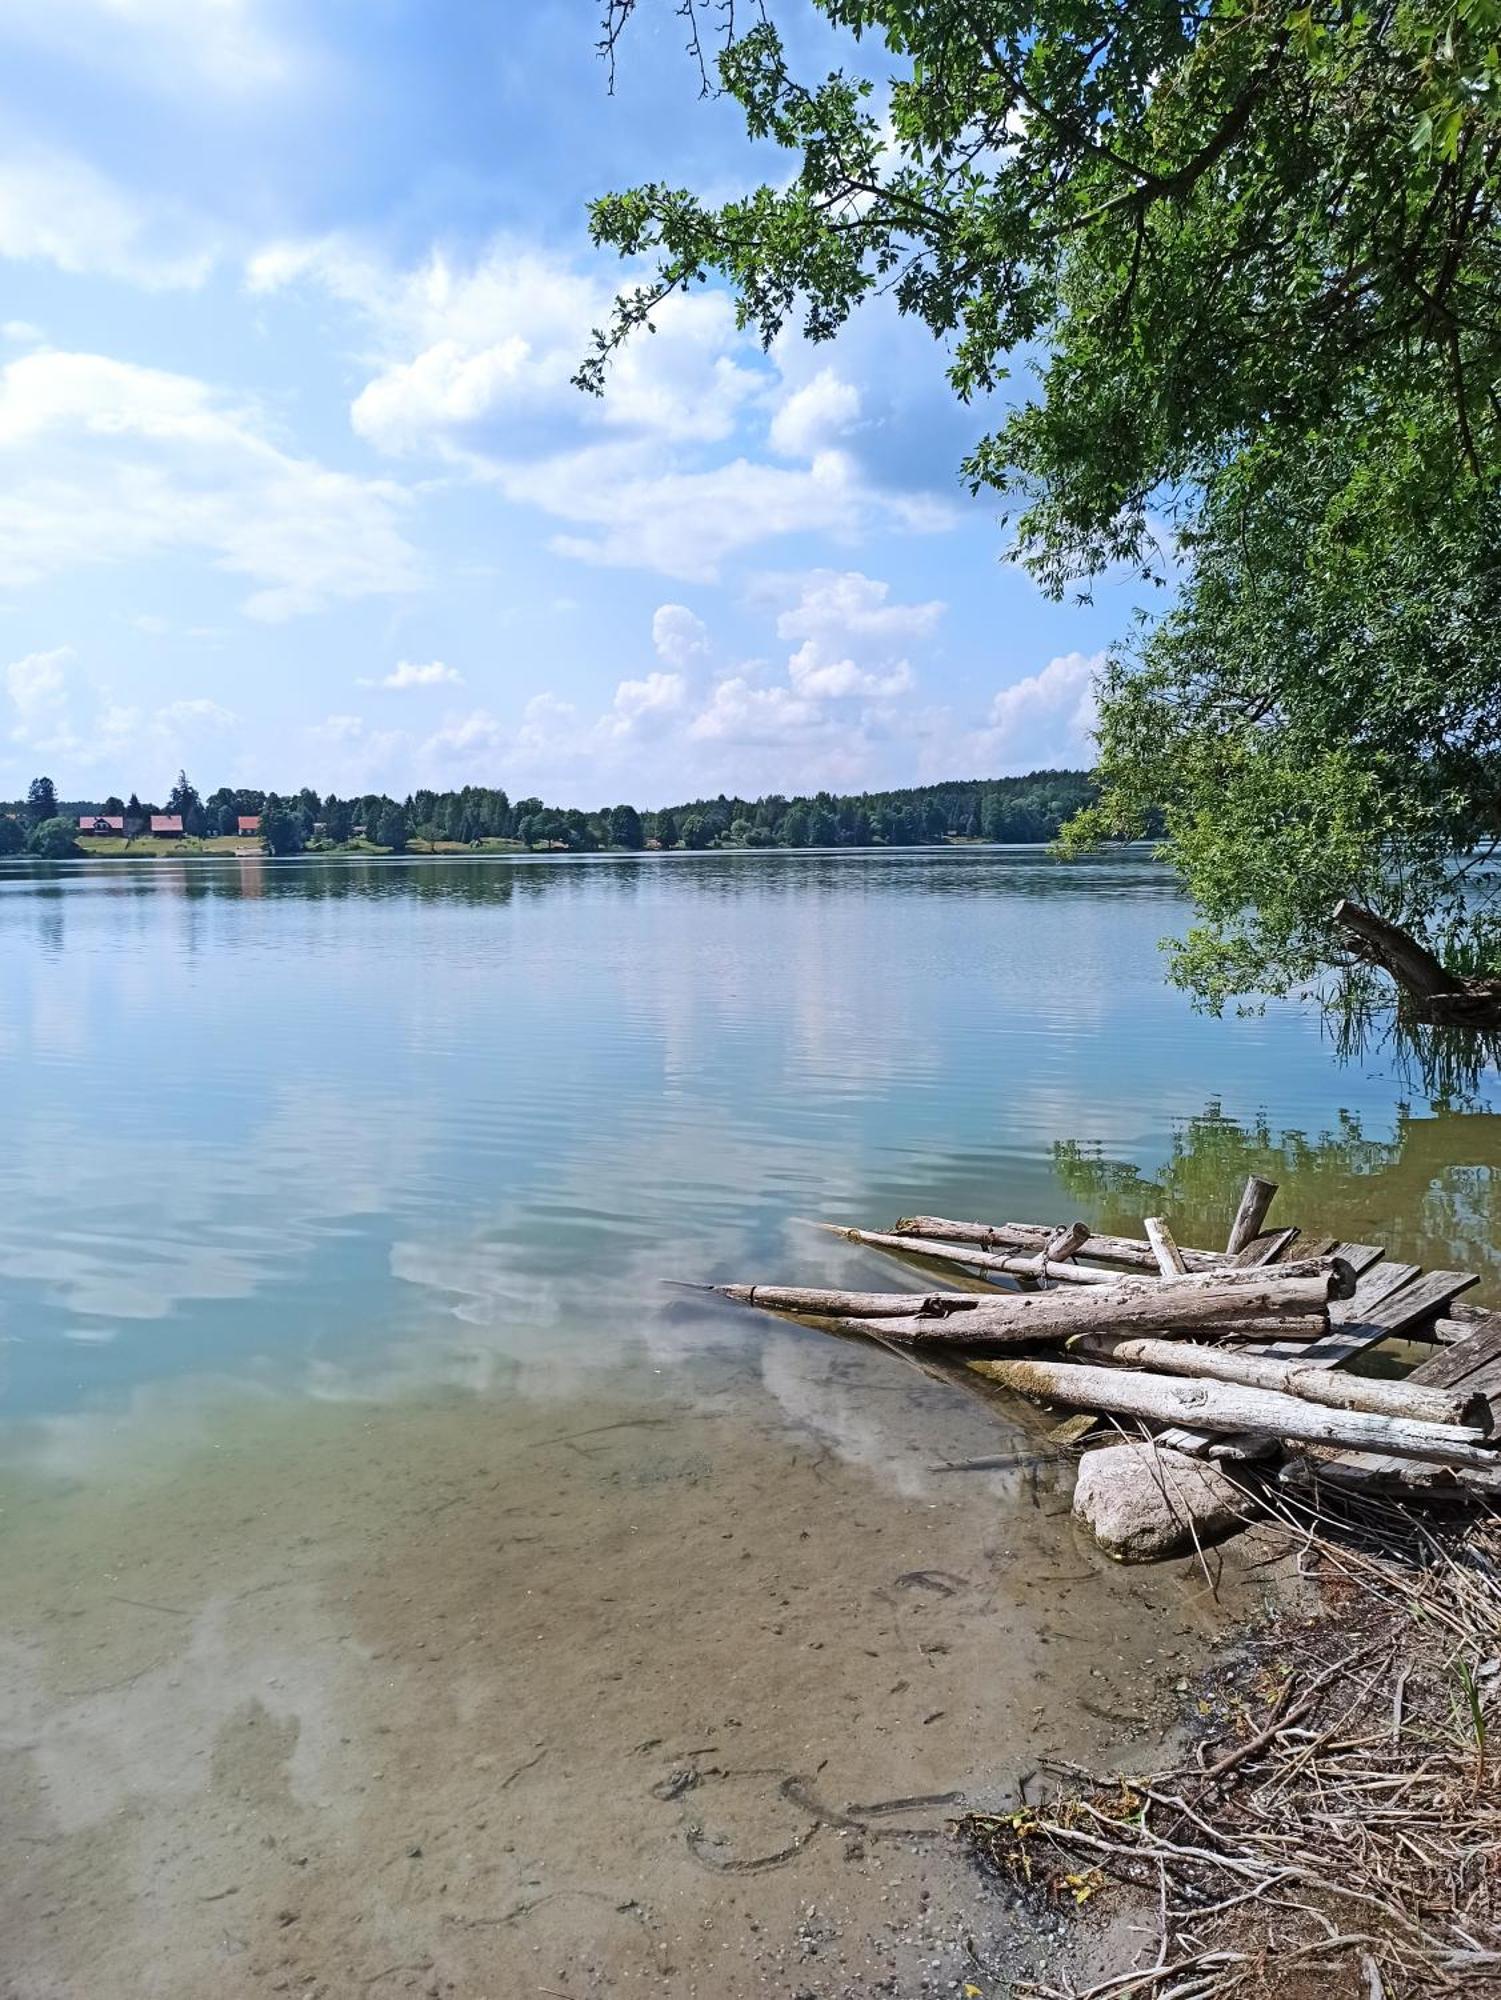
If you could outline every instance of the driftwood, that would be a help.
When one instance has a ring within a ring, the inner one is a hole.
[[[942,1319],[913,1315],[883,1318],[879,1328],[883,1339],[929,1342],[939,1345],[1058,1343],[1077,1333],[1152,1332],[1167,1330],[1233,1329],[1236,1322],[1252,1319],[1322,1330],[1332,1279],[1326,1274],[1285,1277],[1262,1272],[1237,1273],[1235,1282],[1216,1287],[1186,1283],[1123,1283],[1077,1290],[986,1296],[972,1308]],[[859,1318],[841,1321],[847,1330],[862,1330]]]
[[[1073,1351],[1092,1359],[1098,1357],[1160,1373],[1220,1381],[1289,1394],[1326,1407],[1399,1417],[1490,1432],[1492,1422],[1489,1403],[1482,1393],[1422,1386],[1408,1381],[1358,1377],[1300,1363],[1178,1341],[1107,1335],[1080,1338]]]
[[[1062,1283],[1086,1286],[1108,1286],[1116,1281],[1111,1274],[1074,1263],[1046,1259],[1046,1241],[1033,1256],[1000,1254],[892,1233],[868,1231],[825,1223],[830,1232],[867,1246],[949,1262],[971,1269],[1019,1277],[1046,1277]]]
[[[1281,1439],[1364,1450],[1458,1466],[1495,1469],[1501,1466],[1497,1451],[1486,1448],[1480,1431],[1353,1411],[1320,1408],[1285,1394],[1220,1382],[1184,1381],[1122,1369],[1029,1359],[973,1361],[969,1366],[985,1378],[1022,1394],[1079,1408],[1170,1424],[1187,1423],[1213,1432],[1255,1433]]]
[[[1252,1174],[1247,1180],[1227,1241],[1226,1254],[1232,1260],[1241,1254],[1260,1233],[1268,1211],[1277,1191],[1277,1185]]]
[[[822,1318],[868,1318],[909,1317],[940,1318],[991,1303],[991,1295],[943,1291],[916,1293],[880,1293],[782,1285],[725,1283],[701,1287],[731,1300],[775,1312]]]
[[[1063,1282],[1115,1289],[1132,1288],[1151,1294],[1182,1290],[1196,1293],[1224,1286],[1256,1287],[1284,1279],[1320,1276],[1329,1280],[1323,1298],[1345,1299],[1353,1295],[1356,1281],[1352,1268],[1339,1256],[1288,1262],[1274,1267],[1236,1268],[1221,1263],[1214,1267],[1161,1278],[1152,1284],[1066,1263],[1040,1263],[1036,1258],[1010,1257],[914,1236],[825,1224],[827,1230],[850,1241],[901,1255],[955,1263],[963,1267],[1018,1276],[1047,1276]]]
[[[1149,1216],[1144,1218],[1144,1230],[1163,1277],[1186,1276],[1188,1267],[1164,1217]]]
[[[991,1250],[1031,1251],[1034,1255],[1045,1247],[1052,1231],[1044,1225],[1010,1222],[992,1225],[933,1216],[913,1216],[897,1220],[894,1234],[970,1245]],[[1090,1231],[1078,1254],[1102,1261],[1153,1271],[1159,1268],[1156,1257],[1147,1241]],[[1185,1248],[1181,1252],[1190,1271],[1222,1268],[1227,1261],[1222,1253]]]

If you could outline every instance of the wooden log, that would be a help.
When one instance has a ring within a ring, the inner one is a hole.
[[[866,1230],[833,1224],[822,1224],[828,1231],[851,1241],[904,1256],[956,1263],[966,1268],[1018,1276],[1037,1276],[1041,1274],[1036,1259],[1002,1255],[914,1236]],[[1356,1280],[1349,1266],[1338,1257],[1289,1262],[1266,1268],[1236,1269],[1222,1263],[1209,1270],[1198,1270],[1155,1281],[1161,1289],[1196,1291],[1226,1285],[1255,1288],[1271,1277],[1294,1279],[1320,1274],[1330,1282],[1324,1298],[1344,1298],[1353,1295]],[[1066,1283],[1155,1289],[1145,1278],[1123,1279],[1113,1274],[1075,1265],[1048,1262],[1045,1275]]]
[[[1191,1272],[1182,1277],[1162,1278],[1159,1282],[1164,1289],[1199,1289],[1254,1284],[1268,1277],[1300,1277],[1322,1275],[1329,1280],[1329,1299],[1342,1301],[1354,1297],[1358,1280],[1351,1266],[1339,1255],[1325,1257],[1289,1260],[1268,1266],[1222,1266],[1212,1272]]]
[[[914,1293],[881,1293],[783,1285],[724,1283],[703,1287],[725,1298],[775,1312],[817,1317],[885,1318],[913,1316],[939,1318],[989,1303],[989,1295],[941,1291]]]
[[[1035,1252],[1044,1247],[1051,1232],[1045,1225],[1013,1222],[988,1224],[931,1216],[916,1216],[898,1219],[894,1233],[975,1245],[983,1249]],[[1150,1271],[1158,1270],[1156,1257],[1147,1241],[1091,1231],[1078,1253],[1102,1261]],[[1190,1270],[1220,1269],[1227,1261],[1222,1253],[1186,1248],[1181,1251]]]
[[[1289,1394],[1325,1407],[1407,1418],[1428,1423],[1467,1427],[1483,1434],[1491,1429],[1490,1405],[1484,1394],[1427,1387],[1404,1380],[1362,1378],[1300,1363],[1226,1349],[1145,1337],[1100,1335],[1080,1338],[1071,1351],[1161,1373],[1227,1382]]]
[[[1051,1265],[1070,1263],[1089,1236],[1088,1228],[1084,1223],[1077,1221],[1052,1232],[1035,1261],[1035,1276],[1040,1280],[1047,1277]]]
[[[1324,1323],[1330,1280],[1324,1275],[1288,1277],[1261,1272],[1238,1274],[1240,1281],[1216,1289],[1185,1284],[1127,1283],[1069,1291],[1006,1294],[980,1299],[974,1308],[940,1319],[917,1315],[884,1317],[879,1327],[883,1338],[945,1345],[1012,1344],[1021,1342],[1058,1343],[1076,1333],[1191,1331],[1212,1327],[1219,1330],[1246,1319]],[[840,1321],[847,1330],[859,1330],[858,1318]]]
[[[1026,1395],[1075,1407],[1169,1424],[1187,1422],[1216,1433],[1253,1433],[1283,1439],[1386,1453],[1440,1464],[1497,1469],[1501,1458],[1474,1430],[1359,1412],[1327,1409],[1275,1392],[1219,1382],[1174,1380],[1160,1375],[1049,1360],[977,1360],[969,1366],[989,1380]]]
[[[1226,1256],[1234,1260],[1260,1233],[1268,1210],[1277,1192],[1277,1185],[1252,1174],[1247,1179],[1226,1245]]]
[[[1188,1267],[1164,1217],[1150,1216],[1144,1218],[1144,1230],[1163,1277],[1183,1276],[1187,1274]]]
[[[1070,1262],[1040,1261],[1038,1256],[1006,1255],[891,1233],[867,1231],[838,1225],[820,1225],[848,1240],[911,1257],[923,1257],[957,1264],[965,1268],[1020,1277],[1047,1277],[1058,1282],[1084,1286],[1108,1286],[1116,1281],[1112,1274]]]

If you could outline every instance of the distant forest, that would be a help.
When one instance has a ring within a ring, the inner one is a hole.
[[[240,816],[260,815],[262,843],[274,854],[361,844],[393,852],[415,847],[471,847],[499,841],[539,848],[586,852],[610,849],[919,846],[959,839],[1025,844],[1052,840],[1065,820],[1096,797],[1089,772],[1045,769],[1023,776],[943,783],[890,791],[749,799],[721,795],[645,812],[627,803],[591,811],[551,807],[533,796],[512,801],[504,790],[478,787],[446,792],[420,789],[401,801],[379,793],[344,798],[307,789],[283,793],[224,787],[202,797],[183,774],[162,807],[137,798],[59,801],[50,779],[35,780],[26,800],[0,808],[17,830],[53,828],[53,852],[87,814],[123,816],[128,834],[145,828],[153,811],[181,815],[185,836],[201,839],[236,835]]]

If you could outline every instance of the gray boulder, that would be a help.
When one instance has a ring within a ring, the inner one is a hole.
[[[1122,1563],[1141,1563],[1181,1555],[1201,1544],[1216,1541],[1243,1524],[1248,1508],[1247,1496],[1217,1465],[1144,1442],[1103,1447],[1087,1453],[1080,1464],[1073,1503],[1074,1517],[1088,1527],[1102,1550]]]

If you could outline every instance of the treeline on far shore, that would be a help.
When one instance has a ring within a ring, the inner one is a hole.
[[[282,793],[225,786],[203,797],[183,773],[161,809],[137,797],[60,801],[50,778],[35,779],[25,800],[0,806],[0,853],[25,851],[62,856],[72,852],[162,844],[151,832],[153,817],[172,821],[172,841],[243,843],[248,837],[274,855],[362,847],[387,851],[481,848],[499,843],[530,849],[588,852],[609,850],[939,845],[955,839],[1027,844],[1052,840],[1066,820],[1095,798],[1089,772],[1050,769],[999,779],[958,781],[880,792],[747,798],[718,795],[646,812],[626,803],[592,810],[556,808],[533,796],[512,800],[504,789],[470,786],[446,793],[422,788],[401,800],[374,793],[345,798],[308,789]]]

